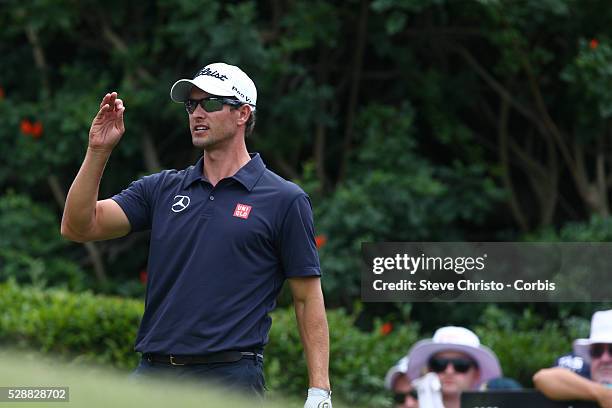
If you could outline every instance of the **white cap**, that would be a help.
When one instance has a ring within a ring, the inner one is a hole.
[[[597,311],[592,317],[590,332],[590,337],[587,339],[576,339],[573,345],[575,354],[583,358],[589,363],[591,359],[589,351],[591,344],[604,343],[612,344],[612,309],[605,311]]]
[[[255,108],[257,97],[257,91],[254,82],[239,68],[235,66],[223,63],[213,63],[204,67],[194,76],[193,80],[187,79],[181,79],[174,83],[171,89],[170,95],[172,100],[176,102],[183,102],[188,99],[192,88],[194,86],[212,95],[221,96],[236,97],[238,100]]]
[[[392,367],[386,373],[384,382],[387,389],[391,390],[393,389],[393,385],[396,379],[401,375],[406,375],[408,366],[408,360],[409,362],[407,355],[401,359]]]

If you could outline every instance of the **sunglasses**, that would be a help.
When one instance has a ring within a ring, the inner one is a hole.
[[[222,110],[224,104],[232,106],[239,106],[243,104],[236,99],[232,99],[221,97],[211,97],[199,99],[188,99],[184,102],[185,108],[189,114],[193,114],[199,104],[206,112],[214,112]]]
[[[406,398],[409,397],[413,398],[414,400],[418,400],[418,395],[416,390],[412,390],[406,393],[401,393],[395,392],[393,395],[393,399],[396,404],[402,404],[404,403]]]
[[[468,359],[456,358],[435,358],[435,357],[429,360],[429,369],[436,373],[440,373],[446,370],[447,366],[450,364],[452,364],[454,371],[460,373],[464,373],[468,372],[471,367],[475,367],[478,365],[473,361]]]
[[[591,345],[589,352],[591,358],[601,358],[606,350],[607,350],[610,356],[612,356],[612,344],[604,343],[597,343],[599,344],[595,344]]]

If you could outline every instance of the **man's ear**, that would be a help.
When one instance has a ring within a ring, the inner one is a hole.
[[[244,104],[237,109],[240,115],[239,116],[237,125],[245,125],[248,120],[251,114],[251,110],[252,108],[248,105]]]

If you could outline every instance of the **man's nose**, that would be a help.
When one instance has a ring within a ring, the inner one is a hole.
[[[208,114],[207,113],[201,105],[202,104],[198,103],[192,115],[193,116],[200,117],[204,117]]]

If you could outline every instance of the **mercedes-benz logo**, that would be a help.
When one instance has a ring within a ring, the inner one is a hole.
[[[188,196],[180,195],[176,195],[174,198],[175,202],[172,206],[172,211],[177,213],[182,211],[188,207],[190,203],[190,199]]]

